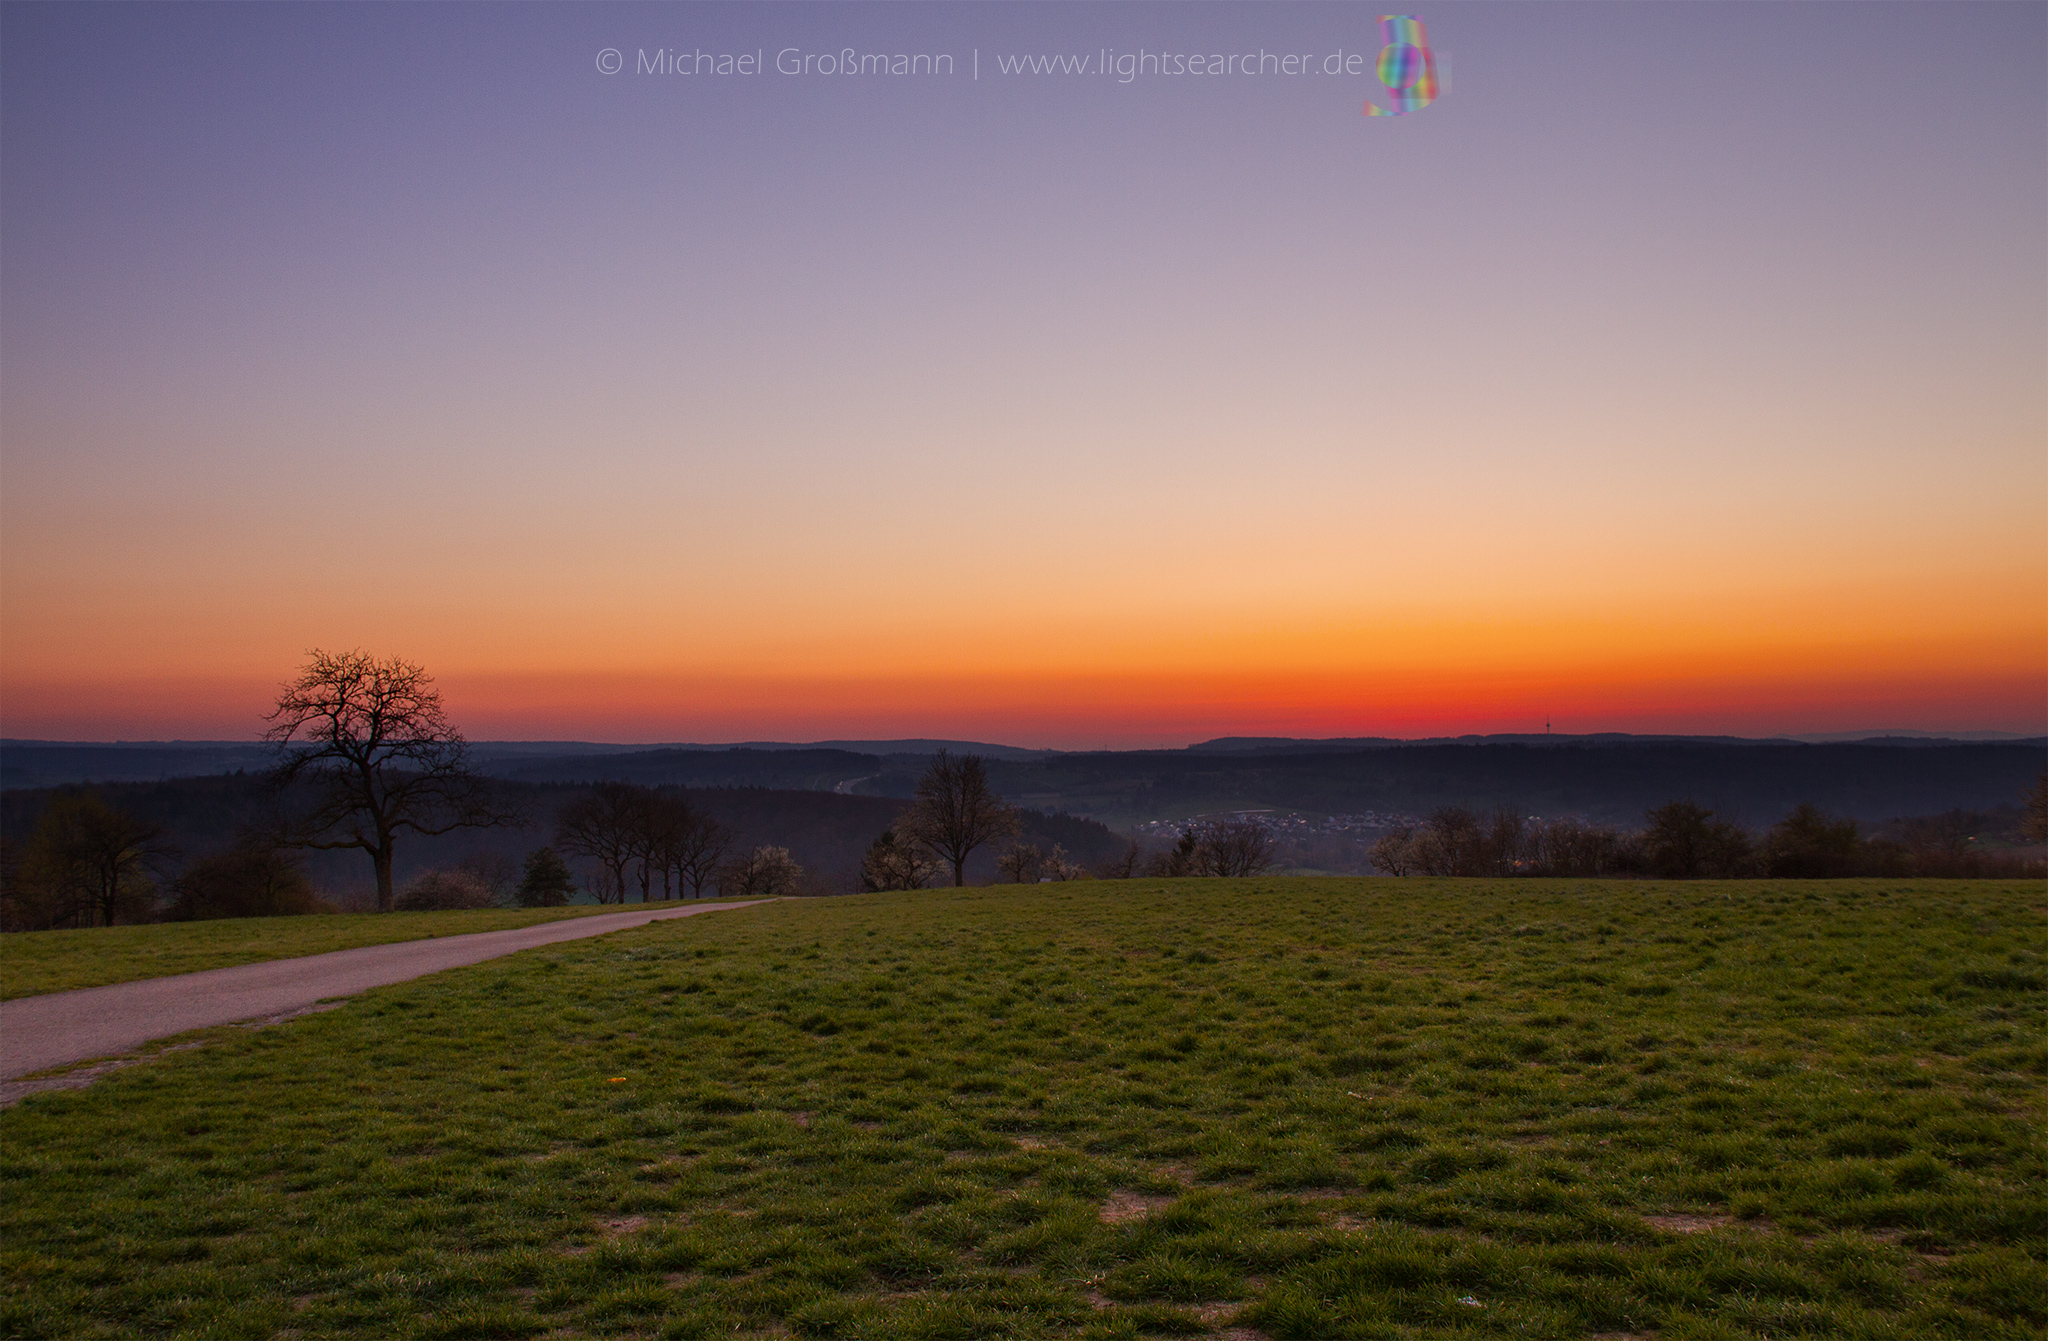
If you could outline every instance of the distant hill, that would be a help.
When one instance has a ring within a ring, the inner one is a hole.
[[[1867,822],[1954,810],[1986,810],[2013,802],[2048,765],[2048,742],[1816,744],[1637,741],[1620,744],[1410,744],[1347,750],[1164,751],[1057,755],[1034,761],[997,761],[990,766],[995,786],[1017,803],[1096,817],[1113,827],[1248,808],[1272,808],[1328,815],[1371,812],[1422,815],[1441,805],[1461,804],[1486,809],[1505,804],[1535,816],[1571,815],[1621,825],[1637,825],[1648,808],[1673,799],[1691,799],[1743,824],[1768,826],[1802,801]],[[906,796],[915,780],[914,770],[894,768],[856,790]]]
[[[196,742],[80,743],[15,740],[0,741],[0,788],[46,787],[81,782],[131,782],[268,769],[275,757],[272,747],[259,742]]]
[[[548,755],[528,757],[493,756],[479,751],[478,768],[493,776],[529,782],[629,781],[650,785],[681,785],[695,787],[756,787],[790,790],[832,791],[841,785],[884,772],[880,756],[827,748],[778,750],[739,748],[714,750],[666,748],[596,755]]]
[[[883,756],[922,760],[941,748],[998,759],[1037,759],[1056,752],[987,743],[921,739],[808,743],[754,742],[739,744],[618,744],[570,741],[479,741],[469,746],[479,768],[495,776],[544,780],[592,780],[629,777],[599,762],[624,756],[653,756],[628,765],[633,779],[707,785],[810,787],[803,762],[762,760],[763,754],[802,754],[819,761],[810,773],[832,780],[822,783],[824,790],[857,773],[840,773],[827,755],[865,758],[873,774]],[[146,781],[267,769],[275,762],[274,746],[253,741],[72,742],[0,739],[0,789],[55,786],[72,783]],[[720,756],[722,763],[672,757],[685,754]],[[744,762],[725,757],[743,751]]]
[[[1200,754],[1235,753],[1349,753],[1367,749],[1414,747],[1418,746],[1496,744],[1542,746],[1661,744],[1775,745],[1797,743],[1787,738],[1746,738],[1742,737],[1639,735],[1624,733],[1603,733],[1567,735],[1544,733],[1523,733],[1409,739],[1376,737],[1311,739],[1262,737],[1224,737],[1188,746],[1186,752]]]
[[[1787,739],[1608,735],[1471,737],[1449,740],[1225,738],[1178,750],[1064,753],[924,739],[787,745],[641,747],[568,742],[479,742],[473,748],[480,769],[498,778],[531,784],[583,784],[606,779],[705,788],[752,788],[905,798],[934,748],[945,747],[989,756],[992,779],[1007,798],[1024,806],[1096,817],[1115,828],[1254,806],[1319,814],[1424,814],[1440,804],[1512,805],[1530,815],[1572,815],[1630,826],[1648,807],[1688,797],[1752,826],[1769,825],[1802,800],[1872,824],[1892,818],[2009,805],[2048,764],[2048,739],[1965,742],[1915,734],[1857,742],[1804,743]],[[110,744],[0,741],[0,785],[10,789],[81,782],[125,783],[262,770],[272,759],[268,747],[256,742],[143,742]]]

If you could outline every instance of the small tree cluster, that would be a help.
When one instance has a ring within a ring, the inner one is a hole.
[[[650,900],[657,875],[664,900],[674,892],[697,898],[719,878],[720,863],[734,838],[728,828],[694,809],[679,791],[606,781],[560,808],[553,845],[562,851],[591,860],[598,870],[591,892],[600,903],[625,903],[630,884],[636,882],[643,902]]]
[[[1062,845],[1056,844],[1048,851],[1035,844],[1015,843],[998,857],[998,871],[1017,883],[1061,882],[1084,878],[1087,873],[1080,863],[1073,862]]]
[[[0,919],[11,929],[107,926],[148,919],[156,913],[160,876],[172,855],[161,828],[107,804],[95,791],[65,789],[52,796],[19,853],[10,852],[0,893]]]
[[[1812,804],[1801,804],[1759,836],[1691,801],[1674,801],[1647,811],[1642,829],[1626,832],[1569,818],[1531,823],[1505,807],[1484,818],[1463,807],[1440,807],[1423,826],[1389,831],[1369,850],[1373,866],[1388,875],[1484,876],[1515,875],[1588,877],[1645,876],[1665,879],[1788,878],[1835,878],[1859,876],[2024,874],[2031,870],[2023,859],[1978,851],[1972,846],[1981,816],[1964,812],[1886,825],[1891,836],[1867,837],[1853,818],[1829,816]]]
[[[1271,868],[1276,862],[1275,842],[1269,830],[1254,820],[1241,818],[1185,827],[1172,848],[1153,855],[1143,868],[1146,875],[1165,877],[1243,877],[1257,875]]]

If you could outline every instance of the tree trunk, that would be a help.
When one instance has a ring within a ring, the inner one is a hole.
[[[378,911],[383,912],[393,911],[394,898],[392,875],[392,846],[388,839],[381,846],[371,851],[375,871]]]
[[[953,859],[953,870],[955,878],[955,887],[964,887],[964,868],[965,856],[964,854]]]

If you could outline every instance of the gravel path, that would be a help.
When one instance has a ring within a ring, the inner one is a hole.
[[[148,1042],[195,1029],[304,1012],[320,1002],[537,947],[696,914],[752,906],[757,900],[587,916],[520,928],[377,945],[0,1002],[0,1080],[124,1052]]]

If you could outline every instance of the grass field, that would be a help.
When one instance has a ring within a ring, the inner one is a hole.
[[[619,905],[551,908],[231,919],[122,927],[16,933],[0,936],[0,1000],[409,940],[522,927],[565,918],[624,911]]]
[[[367,994],[342,1009],[169,1056],[0,1112],[6,1289],[0,1335],[43,1336],[735,1337],[1238,1336],[2040,1337],[2048,1327],[2048,1188],[2041,1136],[2048,897],[2039,883],[1604,884],[1566,881],[1261,880],[1093,883],[785,902],[566,944]]]

